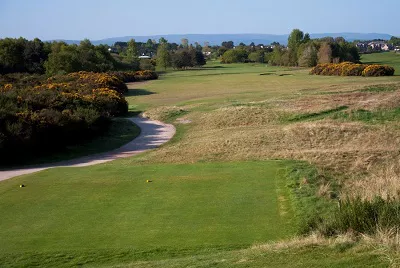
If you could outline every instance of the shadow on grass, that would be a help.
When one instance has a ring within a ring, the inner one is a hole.
[[[143,89],[130,89],[125,93],[125,97],[138,96],[142,96],[156,94],[155,92],[150,91]]]
[[[202,68],[204,69],[219,69],[226,68],[226,67],[218,65],[219,66],[208,66]]]

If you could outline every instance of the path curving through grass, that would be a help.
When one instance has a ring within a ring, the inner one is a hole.
[[[128,119],[137,125],[142,130],[139,136],[130,142],[119,148],[109,152],[91,155],[70,160],[62,161],[61,162],[34,166],[23,168],[8,170],[4,170],[0,171],[0,181],[26,174],[34,173],[40,171],[51,168],[60,167],[80,167],[94,165],[115,160],[115,159],[133,156],[148,150],[154,149],[170,140],[174,135],[176,131],[173,125],[141,117],[133,117]]]

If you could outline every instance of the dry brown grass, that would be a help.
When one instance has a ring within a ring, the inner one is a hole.
[[[288,240],[281,241],[264,244],[257,244],[252,246],[251,249],[255,250],[264,251],[278,251],[286,249],[291,249],[307,247],[314,246],[325,246],[334,245],[340,243],[352,243],[356,242],[356,239],[351,233],[342,235],[332,238],[327,238],[317,233],[313,233],[309,235],[302,237],[295,237]]]
[[[254,106],[252,105],[257,105],[253,103],[248,106],[237,106],[225,107],[217,109],[210,113],[206,113],[202,114],[198,120],[200,125],[202,129],[220,129],[236,127],[251,126],[262,126],[270,124],[275,123],[282,117],[283,113],[279,111],[265,107]]]
[[[333,247],[340,245],[352,244],[353,246],[352,250],[355,251],[369,249],[388,261],[391,267],[400,267],[400,233],[398,229],[386,229],[378,228],[376,233],[373,235],[365,235],[357,236],[350,232],[333,237],[327,238],[318,233],[313,233],[307,236],[301,237],[295,237],[291,239],[282,241],[255,245],[248,250],[259,252],[278,251],[303,248],[308,247],[316,247],[318,246]]]
[[[283,111],[294,113],[314,113],[335,108],[341,106],[347,106],[355,110],[361,109],[368,110],[387,109],[391,109],[399,106],[400,102],[400,91],[376,92],[361,91],[367,87],[363,86],[357,86],[350,92],[340,92],[336,94],[313,95],[299,98],[294,101],[292,100],[281,101],[275,103],[275,107]],[[400,88],[400,84],[396,84],[390,83],[378,86],[390,86],[396,88]]]
[[[343,123],[332,121],[305,122],[287,125],[268,123],[264,124],[257,120],[247,121],[245,125],[231,121],[229,115],[218,117],[222,120],[213,119],[213,113],[202,115],[191,114],[192,126],[180,141],[164,147],[154,153],[154,157],[160,162],[185,162],[208,161],[214,160],[221,161],[233,160],[237,161],[278,158],[304,160],[324,166],[342,173],[363,172],[371,170],[375,167],[391,159],[399,159],[400,134],[389,126],[369,126],[356,122]]]
[[[384,258],[388,260],[390,267],[396,268],[400,266],[400,234],[399,229],[395,228],[387,229],[378,228],[374,235],[371,236],[365,235],[362,238],[362,242],[366,245],[375,250],[379,255],[384,256]]]
[[[169,119],[170,117],[175,116],[186,113],[188,111],[184,109],[185,108],[174,106],[162,106],[150,110],[143,113],[142,115],[147,118],[150,118],[154,120],[165,121]]]
[[[399,163],[396,163],[378,170],[372,173],[365,178],[358,178],[348,181],[343,190],[343,195],[351,198],[360,197],[367,200],[371,200],[378,196],[382,197],[384,199],[395,199],[400,201],[400,172]]]

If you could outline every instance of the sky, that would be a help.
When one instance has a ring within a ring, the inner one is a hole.
[[[0,38],[11,37],[23,37],[29,39],[37,37],[43,40],[63,39],[72,40],[80,40],[86,38],[93,40],[115,37],[130,36],[141,36],[171,34],[237,34],[248,33],[271,34],[288,34],[293,28],[298,28],[305,32],[314,33],[331,33],[346,32],[369,33],[383,33],[400,36],[400,29],[398,21],[400,6],[400,0],[253,0],[249,1],[237,0],[154,0],[148,1],[142,0],[0,0]]]

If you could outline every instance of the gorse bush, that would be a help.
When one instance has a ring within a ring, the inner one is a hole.
[[[158,74],[154,71],[149,70],[145,70],[143,71],[135,71],[129,72],[131,71],[119,72],[113,72],[109,73],[109,74],[117,76],[119,79],[125,83],[132,82],[144,81],[149,80],[153,80],[158,79]]]
[[[59,150],[68,145],[75,144],[91,138],[105,131],[110,123],[110,117],[125,114],[129,108],[123,94],[127,89],[125,82],[130,77],[135,81],[157,78],[154,72],[141,71],[115,74],[107,73],[80,72],[54,76],[49,78],[35,75],[31,76],[18,74],[0,76],[0,161],[4,164],[16,163],[32,156],[51,151]]]
[[[334,64],[330,63],[324,64],[319,64],[310,70],[310,74],[317,75],[342,76],[391,76],[394,74],[395,70],[394,68],[389,66],[383,65],[377,65],[357,64],[349,62],[345,62],[341,63]]]
[[[390,76],[394,75],[395,69],[391,67],[384,65],[368,65],[363,71],[362,75],[365,76]]]

